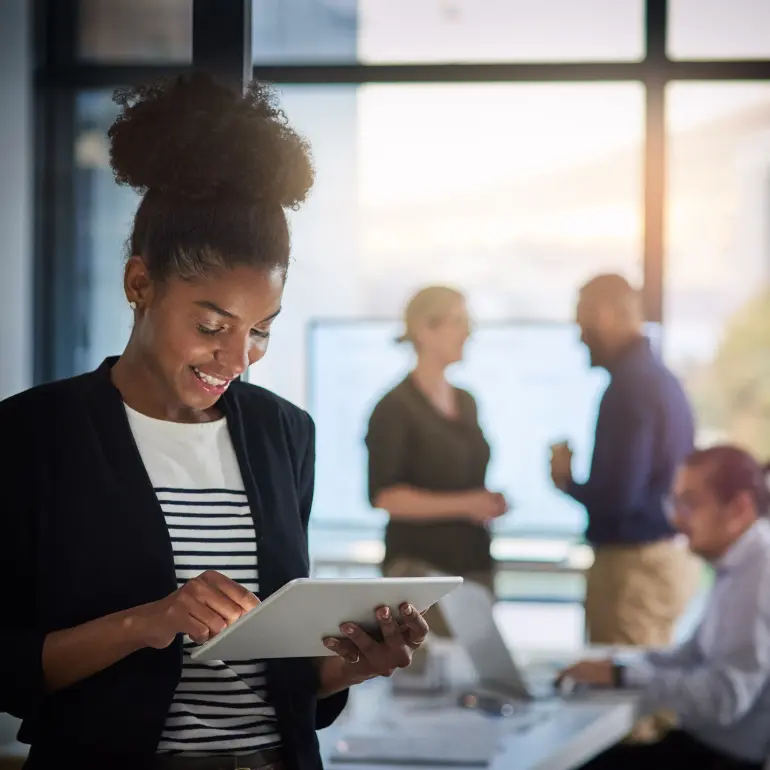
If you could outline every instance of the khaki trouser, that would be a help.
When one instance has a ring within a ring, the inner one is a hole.
[[[586,585],[585,612],[587,638],[591,644],[661,646],[671,644],[676,623],[695,593],[699,574],[699,563],[682,541],[674,539],[641,546],[600,546],[595,549],[594,562],[588,572]]]
[[[695,593],[700,573],[700,563],[680,540],[670,540],[642,546],[602,546],[595,549],[594,562],[587,575],[585,606],[586,634],[590,644],[611,645],[665,646],[672,643],[676,623]],[[660,712],[639,719],[627,740],[631,742],[648,742],[660,739],[676,722],[675,715],[668,712]]]

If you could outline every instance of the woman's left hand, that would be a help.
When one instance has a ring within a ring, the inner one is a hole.
[[[419,612],[411,605],[405,604],[400,607],[401,618],[396,619],[388,607],[380,607],[375,614],[382,632],[382,641],[375,640],[371,635],[355,624],[347,622],[340,627],[344,638],[329,638],[324,640],[325,645],[345,661],[350,670],[351,680],[374,678],[378,676],[390,676],[397,669],[409,666],[413,653],[423,644],[429,629],[428,624]]]

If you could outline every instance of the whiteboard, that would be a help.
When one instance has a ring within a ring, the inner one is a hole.
[[[581,534],[585,525],[584,508],[551,486],[548,446],[555,441],[569,440],[575,452],[574,472],[578,481],[587,476],[593,444],[593,433],[599,401],[609,379],[604,369],[592,369],[576,325],[567,323],[498,323],[478,326],[467,345],[465,360],[451,368],[448,375],[455,384],[468,389],[476,397],[481,425],[492,448],[487,487],[504,492],[512,504],[512,512],[494,524],[498,533]],[[364,442],[369,416],[378,399],[405,376],[414,361],[411,349],[393,342],[401,327],[394,321],[316,321],[309,329],[308,406],[317,426],[316,488],[313,511],[314,523],[331,522],[379,526],[384,520],[373,513],[367,498],[367,456]],[[650,327],[650,335],[657,345],[657,327]]]

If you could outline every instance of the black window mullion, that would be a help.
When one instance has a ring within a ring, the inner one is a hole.
[[[197,70],[205,70],[240,92],[252,77],[252,0],[193,0],[193,67]]]
[[[68,376],[77,371],[77,352],[82,349],[87,325],[88,281],[79,263],[76,246],[75,169],[75,92],[72,88],[49,85],[36,89],[34,104],[35,138],[35,206],[34,249],[35,331],[34,377],[37,383]],[[39,0],[35,7],[36,59],[45,70],[52,71],[72,64],[77,52],[77,0]]]
[[[644,186],[643,298],[647,321],[661,323],[663,318],[664,266],[664,220],[666,183],[666,133],[665,100],[666,72],[668,61],[666,53],[667,23],[667,0],[647,0],[646,6],[645,109]]]

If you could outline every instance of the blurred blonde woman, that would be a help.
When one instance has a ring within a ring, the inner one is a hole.
[[[464,295],[450,287],[432,286],[421,290],[407,303],[403,332],[397,341],[413,345],[417,362],[408,376],[379,401],[370,417],[367,434],[369,499],[373,507],[387,511],[390,517],[386,530],[383,572],[390,575],[418,574],[425,569],[433,569],[475,580],[493,590],[494,572],[487,524],[507,511],[504,495],[488,490],[484,484],[491,451],[478,423],[475,399],[469,392],[453,386],[446,378],[447,367],[461,360],[471,329]],[[446,633],[434,619],[431,625],[434,631]]]

